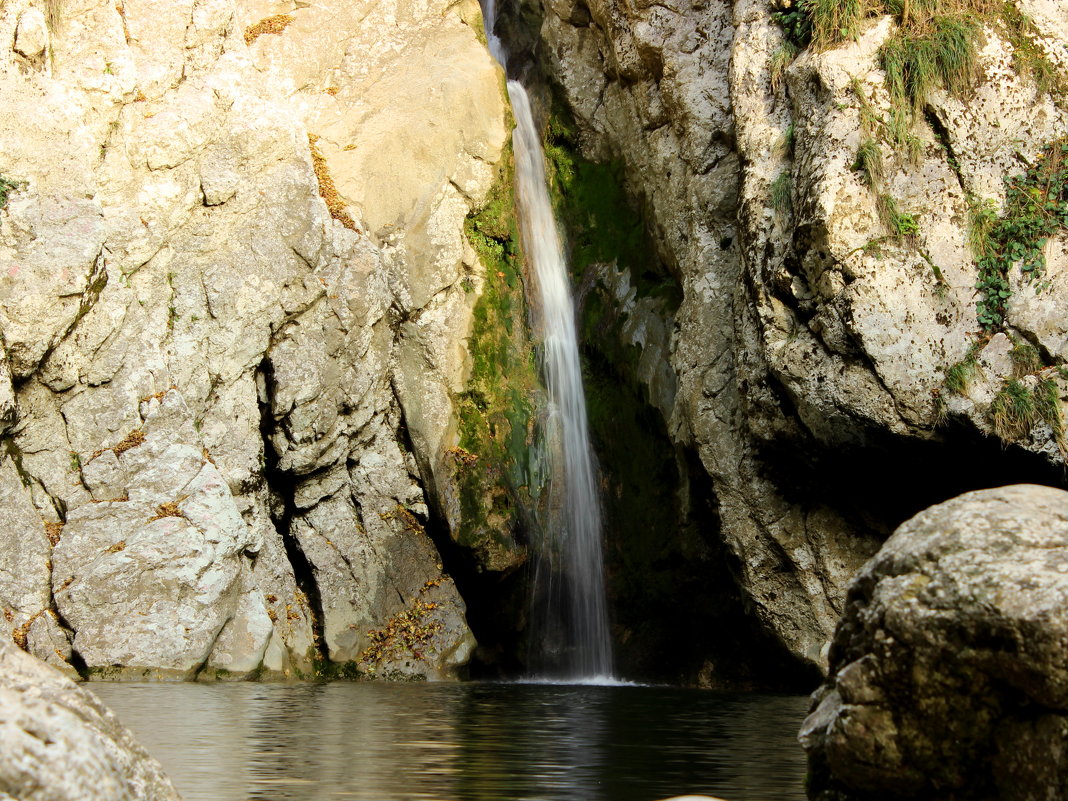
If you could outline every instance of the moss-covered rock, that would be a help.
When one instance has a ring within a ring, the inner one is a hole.
[[[463,393],[455,399],[459,417],[458,444],[446,453],[457,492],[456,502],[448,514],[452,536],[459,545],[474,552],[479,570],[508,572],[526,561],[525,532],[540,498],[543,481],[536,443],[536,416],[543,396],[530,332],[522,275],[522,260],[513,199],[513,167],[510,154],[504,160],[495,185],[484,207],[468,217],[465,230],[486,272],[474,310],[472,329],[468,344],[472,367]]]

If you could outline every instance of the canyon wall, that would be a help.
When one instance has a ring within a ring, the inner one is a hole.
[[[455,400],[469,371],[464,343],[486,274],[462,229],[497,180],[508,130],[501,72],[485,50],[477,2],[385,3],[129,2],[15,0],[0,8],[1,166],[3,196],[0,220],[3,456],[0,477],[8,535],[0,560],[2,626],[27,650],[48,662],[95,678],[348,674],[447,678],[465,665],[475,644],[460,596],[425,528],[446,449],[457,444]]]
[[[526,549],[550,482],[535,444],[544,402],[525,305],[522,250],[515,227],[504,74],[488,55],[475,0],[325,2],[9,0],[0,10],[0,326],[6,358],[0,361],[0,500],[10,530],[0,556],[0,623],[20,646],[62,669],[97,678],[345,675],[444,678],[463,672],[481,636],[484,661],[518,665]],[[724,659],[792,668],[806,681],[823,668],[848,581],[902,519],[961,491],[1013,481],[1063,483],[1066,329],[1068,14],[1056,0],[1021,0],[979,20],[977,63],[966,87],[932,89],[906,109],[886,79],[886,54],[908,21],[874,14],[832,41],[796,42],[797,9],[767,0],[664,2],[527,0],[503,19],[522,55],[511,65],[538,89],[557,204],[566,218],[586,347],[592,425],[604,468],[608,559],[617,646],[625,669],[710,685],[726,681]]]
[[[1068,14],[1061,3],[1027,0],[981,20],[975,81],[957,93],[936,87],[910,110],[888,88],[884,52],[902,27],[900,17],[874,15],[820,47],[792,41],[782,25],[800,19],[790,5],[757,0],[647,3],[622,0],[548,0],[523,4],[515,19],[536,29],[531,47],[556,95],[545,113],[559,103],[575,121],[581,153],[592,161],[621,163],[623,183],[656,243],[651,260],[675,277],[683,296],[676,311],[655,310],[641,296],[636,273],[608,279],[628,253],[590,277],[616,309],[615,337],[628,347],[669,359],[673,381],[665,381],[641,358],[630,372],[645,384],[647,404],[661,413],[677,449],[696,452],[709,478],[727,559],[748,609],[787,651],[803,663],[825,667],[827,642],[843,607],[845,584],[894,527],[915,511],[967,489],[1024,479],[1063,483],[1064,446],[1066,257],[1063,222],[1034,244],[1046,260],[1039,279],[1016,267],[1005,271],[994,295],[1000,320],[980,319],[988,271],[973,248],[977,212],[990,222],[1008,208],[1006,179],[1024,174],[1024,188],[1055,216],[1063,213]],[[901,117],[905,132],[890,128]]]

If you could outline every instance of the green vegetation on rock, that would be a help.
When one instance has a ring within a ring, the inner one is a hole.
[[[513,561],[509,555],[516,547],[514,536],[526,509],[532,509],[540,492],[533,448],[536,411],[542,391],[527,321],[527,310],[522,277],[522,260],[514,206],[512,158],[509,151],[486,204],[466,219],[465,231],[486,271],[485,285],[473,313],[473,330],[467,346],[472,360],[472,373],[464,391],[457,399],[460,428],[460,447],[449,452],[460,491],[461,528],[456,534],[459,544],[480,552],[480,562],[486,567]]]
[[[1025,174],[1006,179],[1006,199],[1003,213],[999,219],[989,203],[972,202],[972,245],[978,259],[979,275],[976,287],[980,296],[977,305],[977,320],[985,330],[996,330],[1004,323],[1005,303],[1011,294],[1008,277],[1012,268],[1017,265],[1028,281],[1040,278],[1045,268],[1044,249],[1050,237],[1068,228],[1068,136],[1046,146]]]
[[[1068,89],[1067,82],[1036,41],[1040,34],[1032,21],[1009,0],[799,0],[795,3],[782,2],[773,16],[783,28],[791,53],[809,46],[822,50],[858,36],[864,20],[882,14],[894,15],[899,27],[880,49],[879,56],[891,102],[890,117],[885,123],[886,138],[897,147],[909,150],[915,158],[915,138],[911,132],[933,91],[940,88],[963,99],[981,78],[978,54],[985,26],[989,26],[1011,45],[1014,68],[1019,75],[1031,78],[1039,91],[1063,97]],[[784,70],[783,56],[776,55],[771,66],[773,83]]]
[[[0,174],[0,209],[4,208],[7,203],[9,194],[20,189],[24,186],[23,182],[8,178]]]
[[[772,207],[783,217],[788,217],[793,211],[792,195],[793,189],[792,173],[788,170],[783,170],[772,183],[770,189]]]
[[[1006,381],[993,400],[988,411],[989,420],[996,434],[1005,442],[1019,441],[1027,437],[1036,425],[1044,421],[1049,427],[1055,441],[1063,455],[1065,449],[1063,420],[1060,411],[1059,390],[1056,380],[1050,377],[1038,377],[1033,389],[1020,380],[1014,379]]]
[[[639,297],[650,296],[663,297],[676,307],[681,301],[681,294],[675,278],[663,269],[645,225],[643,215],[626,193],[623,162],[619,160],[603,163],[594,162],[581,156],[576,126],[560,102],[554,104],[547,128],[545,147],[552,199],[557,218],[565,222],[569,263],[573,279],[578,285],[592,263],[614,263],[621,269],[628,270]]]

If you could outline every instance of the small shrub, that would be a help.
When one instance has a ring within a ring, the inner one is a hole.
[[[24,182],[19,181],[0,175],[0,209],[5,207],[7,203],[9,194],[22,188],[25,186]]]
[[[805,47],[812,41],[812,18],[807,6],[806,0],[799,0],[795,3],[790,0],[786,0],[781,3],[781,8],[773,12],[772,17],[782,28],[788,42],[799,50]]]

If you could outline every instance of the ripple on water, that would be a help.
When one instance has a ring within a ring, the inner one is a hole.
[[[683,794],[715,795],[735,801],[803,801],[804,756],[794,738],[808,704],[805,697],[720,694],[694,690],[630,685],[442,684],[336,683],[322,684],[100,684],[92,687],[164,765],[186,801],[317,801],[328,799],[381,801],[647,801]]]

